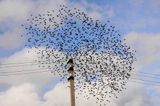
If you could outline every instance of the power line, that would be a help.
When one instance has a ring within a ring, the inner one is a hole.
[[[160,79],[160,77],[154,75],[150,75],[148,72],[148,74],[138,73],[133,73],[133,75],[138,75],[139,76],[140,74],[141,77],[152,78]],[[14,73],[20,72],[22,72],[25,71],[23,72],[28,71],[33,71],[31,70],[27,70],[13,71],[8,71],[0,70],[0,74],[3,73],[13,73],[16,72]],[[40,69],[33,69],[36,70],[42,70]],[[47,69],[49,68],[44,68]],[[31,64],[30,66],[32,66]],[[42,67],[42,69],[43,69],[43,68]]]
[[[14,65],[2,67],[0,65],[0,69],[5,68],[18,67],[24,66],[28,66],[39,65],[38,63],[33,63],[35,64],[24,64],[20,65],[22,64],[18,65]]]
[[[40,69],[36,69],[32,70],[24,70],[18,71],[14,71],[14,73],[10,73],[0,74],[0,76],[4,76],[17,75],[22,75],[29,74],[36,73],[49,72],[51,70],[39,71],[35,71],[38,70],[42,70]],[[141,79],[137,78],[139,79],[135,78],[131,78],[132,80],[136,80],[140,81],[153,83],[156,84],[156,83],[160,84],[160,82],[158,81],[154,81]],[[25,71],[31,71],[29,72],[23,72]],[[46,67],[45,69],[47,69]],[[43,69],[44,69],[44,68],[43,67]]]
[[[26,62],[22,63],[14,63],[4,64],[0,64],[0,69],[5,68],[17,67],[26,66],[31,66],[36,65],[49,64],[49,63],[45,63],[45,61],[41,61],[41,63],[32,62],[28,62],[24,63]],[[53,63],[55,62],[51,62]],[[50,63],[50,64],[51,64],[51,63]]]
[[[160,74],[156,74],[143,72],[138,72],[144,74],[148,75],[146,74],[157,76],[158,76],[159,78]]]
[[[148,75],[144,74],[138,73],[134,73],[132,74],[138,76],[148,78],[160,79],[160,77],[158,76],[151,75],[147,74]]]
[[[17,75],[19,75],[31,74],[38,73],[47,72],[50,70],[44,71],[35,71],[38,70],[42,70],[42,68],[40,69],[24,70],[14,71],[2,71],[1,69],[0,74],[0,76],[4,76]],[[27,66],[40,65],[38,64],[29,64],[31,63],[35,63],[33,62],[24,62],[20,63],[14,63],[0,64],[0,66],[6,66],[5,68],[14,67]],[[144,72],[139,72],[137,73],[133,73],[133,75],[140,75],[140,77],[152,78],[159,79],[160,79],[159,74],[148,73]],[[153,82],[155,84],[156,82],[156,84],[158,83],[159,85],[160,82],[156,81],[153,81],[144,79],[130,78],[133,80],[137,80],[135,81],[134,81],[135,83],[138,79],[138,81],[144,81],[139,83],[141,83],[145,84],[147,81],[147,84],[152,84],[153,86]],[[4,68],[4,67],[0,67],[0,68]],[[49,68],[44,68],[47,69]],[[30,72],[25,72],[28,71]]]
[[[26,70],[12,71],[0,71],[0,74],[7,73],[17,73],[29,71],[30,72],[31,71],[38,70],[49,69],[47,68],[40,68],[36,69],[32,69]]]
[[[32,70],[27,70],[31,72],[22,72],[24,71],[28,71],[26,70],[21,70],[21,72],[19,71],[20,72],[16,71],[19,73],[14,73],[4,74],[0,74],[0,76],[6,76],[19,75],[23,75],[34,74],[38,74],[47,72],[51,72],[51,70],[37,71],[35,70],[41,70],[39,69],[36,69]],[[158,81],[154,81],[142,79],[136,78],[129,78],[133,80],[129,80],[129,82],[137,83],[140,84],[153,85],[160,86],[160,82]]]
[[[43,62],[45,61],[42,61],[42,63],[29,62],[23,62],[19,63],[21,62],[17,63],[10,63],[0,64],[0,69],[3,68],[18,67],[23,66],[30,66],[35,65],[46,64],[44,63]],[[144,74],[142,75],[146,74],[144,75],[154,76],[158,76],[159,78],[160,74],[156,74],[144,72],[137,72],[139,73],[134,72],[134,74]],[[34,64],[33,65],[33,63],[34,63]],[[4,66],[5,67],[3,67],[3,66]]]
[[[4,64],[2,65],[1,63],[0,68],[0,69],[7,68],[15,67],[28,66],[38,65],[42,64],[41,65],[46,63],[41,63],[29,62],[25,62],[23,63],[16,63]],[[156,78],[160,76],[160,74],[156,74],[143,72],[137,72],[139,73],[134,73],[132,74],[137,74],[138,75],[139,74],[145,76],[149,76],[153,78]],[[27,63],[35,63],[33,64],[25,64]],[[5,65],[5,67],[1,67],[1,66]],[[10,65],[11,66],[6,66],[6,65]],[[1,69],[0,71],[2,71]],[[12,64],[14,65],[11,65]]]
[[[138,75],[138,76],[140,75],[141,77],[147,77],[147,78],[156,78],[156,79],[160,79],[160,77],[158,76],[158,74],[153,74],[153,75],[149,73],[146,73],[144,74],[144,73],[132,73],[133,75]],[[16,72],[23,72],[23,71],[32,71],[32,70],[20,70],[20,71],[3,71],[3,70],[0,70],[0,73],[14,73],[15,72],[16,73]],[[35,65],[35,64],[29,64],[29,66]],[[41,70],[41,69],[34,69],[34,70]],[[18,67],[18,66],[14,66],[14,67]],[[24,66],[24,65],[21,65],[21,66]],[[48,68],[45,68],[48,69]],[[25,65],[26,66],[26,65]],[[13,67],[13,66],[12,66]]]
[[[31,63],[39,62],[43,63],[47,61],[40,61],[34,60],[36,61],[30,61],[22,62],[18,62],[6,63],[0,63],[0,66],[13,65],[28,64]]]
[[[16,67],[27,66],[31,66],[36,65],[45,64],[45,62],[44,64],[42,60],[42,63],[28,62],[14,63],[12,63],[0,64],[0,69],[3,68],[7,68]],[[156,74],[144,72],[138,72],[139,75],[140,74],[144,74],[142,75],[146,74],[144,75],[154,76],[158,76],[159,78],[160,74]],[[135,73],[138,74],[136,72],[133,73]]]
[[[150,83],[142,81],[137,79],[138,80],[132,80],[134,79],[128,81],[131,82],[140,84],[149,85],[153,85],[160,86],[160,84],[158,83]]]
[[[138,74],[151,76],[158,76],[159,78],[160,74],[157,74],[144,72],[139,71],[141,72],[134,72],[130,74]]]
[[[160,85],[160,82],[158,81],[153,81],[144,79],[136,78],[129,78],[131,79],[138,80],[146,82],[155,83],[159,83]]]
[[[33,74],[37,74],[47,72],[51,72],[51,70],[47,70],[43,71],[37,71],[27,72],[23,73],[25,72],[21,73],[17,73],[5,74],[1,74],[0,76],[6,76],[19,75],[24,75]]]
[[[34,63],[34,60],[33,62],[29,62],[25,61],[27,62],[23,62],[19,63],[21,62],[15,63],[8,63],[0,64],[0,66],[3,65],[10,65],[23,64]]]
[[[43,73],[51,71],[49,70],[45,71],[39,71],[26,73],[20,73],[12,74],[0,75],[2,78],[2,76],[6,76],[19,75],[23,75],[34,74],[38,74]],[[129,82],[138,83],[139,84],[152,85],[160,86],[160,83],[154,83],[156,82],[152,83],[145,82],[143,79],[143,81],[138,79],[132,80],[134,79],[130,80],[129,81]],[[143,82],[140,82],[141,81]],[[152,82],[153,82],[153,81],[152,80]]]

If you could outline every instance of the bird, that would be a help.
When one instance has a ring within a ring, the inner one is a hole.
[[[117,94],[122,91],[125,87],[126,82],[131,76],[131,72],[133,69],[133,65],[132,65],[135,60],[135,52],[132,48],[125,44],[123,39],[121,39],[121,35],[116,30],[116,26],[110,25],[110,21],[108,19],[107,23],[102,22],[99,20],[95,20],[89,17],[85,12],[81,12],[78,8],[69,9],[66,5],[61,5],[55,16],[55,10],[48,11],[45,13],[32,14],[26,21],[27,24],[22,24],[21,27],[28,32],[24,34],[20,37],[27,37],[26,44],[27,47],[35,47],[36,51],[39,57],[35,60],[39,63],[39,67],[45,67],[53,70],[50,72],[54,75],[58,75],[65,84],[68,73],[67,73],[65,65],[70,58],[73,58],[75,71],[75,89],[78,89],[76,94],[81,95],[86,94],[84,98],[89,99],[93,96],[96,100],[96,101],[100,106],[104,105],[105,106],[105,102],[110,102],[109,98],[113,97],[117,98]]]

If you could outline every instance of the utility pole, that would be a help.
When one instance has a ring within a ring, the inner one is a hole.
[[[70,83],[70,94],[71,106],[75,106],[75,95],[74,82],[74,70],[73,66],[74,68],[73,63],[73,59],[69,59],[69,62],[68,60],[67,64],[69,68],[67,71],[68,71],[69,75],[68,80]]]

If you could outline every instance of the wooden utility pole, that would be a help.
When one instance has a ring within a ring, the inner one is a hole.
[[[68,60],[67,64],[69,68],[68,71],[69,75],[68,80],[70,83],[70,92],[71,102],[71,106],[75,106],[75,95],[74,82],[74,72],[73,59],[69,59],[69,62]]]

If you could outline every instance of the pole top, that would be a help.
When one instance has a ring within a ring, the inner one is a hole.
[[[73,59],[72,58],[68,60],[70,61],[67,62],[67,64],[73,64]]]

